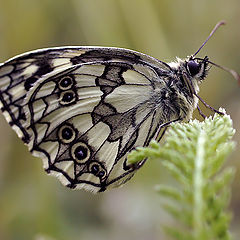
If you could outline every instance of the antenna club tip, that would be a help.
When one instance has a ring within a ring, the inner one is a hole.
[[[208,41],[211,37],[216,31],[220,26],[226,24],[226,21],[224,20],[222,20],[218,22],[213,29],[205,41],[201,46],[193,55],[193,57],[196,56],[203,47]]]
[[[238,84],[240,88],[240,75],[238,75]]]
[[[240,77],[239,73],[238,73],[235,71],[231,69],[230,72],[233,76],[238,82],[239,87],[240,85]]]
[[[227,22],[224,20],[220,20],[222,21],[219,21],[217,25],[221,26],[219,25],[225,25]]]

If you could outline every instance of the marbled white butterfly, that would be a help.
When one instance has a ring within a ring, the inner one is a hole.
[[[202,59],[191,56],[184,60],[179,59],[175,62],[166,63],[144,54],[126,49],[107,47],[63,47],[43,49],[26,53],[13,58],[0,65],[0,95],[1,109],[6,119],[34,156],[42,158],[44,168],[46,172],[57,177],[66,187],[89,190],[93,192],[103,191],[109,188],[118,186],[129,180],[139,168],[143,165],[144,161],[134,166],[127,166],[127,153],[138,146],[147,146],[151,139],[156,138],[160,129],[174,121],[189,120],[192,116],[193,110],[198,107],[198,99],[202,100],[197,94],[199,90],[198,86],[207,75],[209,61],[207,57]]]

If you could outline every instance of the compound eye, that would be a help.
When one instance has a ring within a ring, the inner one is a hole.
[[[200,69],[200,64],[193,60],[190,60],[187,64],[187,66],[188,70],[192,77],[193,76],[194,76],[199,73]]]

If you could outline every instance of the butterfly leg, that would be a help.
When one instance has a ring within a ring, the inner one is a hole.
[[[157,131],[153,139],[157,139],[155,140],[160,141],[165,133],[169,125],[174,122],[180,121],[183,119],[179,118],[178,119],[172,120],[163,124],[159,126]],[[165,128],[161,134],[161,136],[160,133],[163,127],[164,128]],[[160,137],[157,136],[159,136],[160,134]]]
[[[169,126],[165,126],[165,127],[161,134],[160,135],[161,128],[159,131],[160,136],[155,139],[159,142],[162,138],[167,130]]]
[[[201,97],[196,94],[195,95],[205,106],[207,108],[211,109],[212,111],[217,113],[221,115],[223,115],[225,114],[221,112],[212,107],[205,102]]]
[[[159,126],[157,131],[154,137],[152,138],[155,139],[158,141],[160,141],[164,135],[166,131],[170,124],[174,122],[180,121],[183,119],[179,118],[178,119],[172,120],[163,124]],[[147,159],[145,159],[140,162],[139,163],[125,166],[127,170],[132,169],[133,171],[138,169],[142,166],[143,166]],[[163,130],[161,134],[160,133],[163,128]]]
[[[205,113],[204,115],[203,113],[200,108],[201,107],[197,106],[198,111],[201,116],[205,119],[206,117]]]

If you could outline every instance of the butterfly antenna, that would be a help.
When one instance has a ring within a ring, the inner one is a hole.
[[[228,68],[224,66],[219,65],[207,59],[208,60],[205,60],[207,62],[214,66],[219,68],[231,74],[238,82],[238,83],[240,87],[240,74],[235,71],[235,70]],[[197,59],[204,61],[204,60],[205,59],[199,58],[194,58]]]
[[[231,74],[238,82],[238,83],[240,87],[240,76],[237,72],[232,69],[230,69],[226,67],[222,66],[210,61],[207,58],[207,60],[200,58],[194,58],[197,59],[204,61],[204,60],[209,63],[216,67],[217,67]],[[194,94],[205,106],[206,107],[219,114],[224,115],[224,113],[219,111],[215,109],[209,105],[199,96],[196,93]],[[206,117],[202,112],[200,108],[199,107],[198,105],[197,108],[201,116],[204,118]]]
[[[197,51],[193,54],[193,57],[197,55],[199,52],[204,46],[216,31],[220,26],[225,24],[227,23],[223,20],[219,22],[218,22],[207,38]]]
[[[238,82],[238,83],[240,87],[240,76],[235,70],[231,69],[228,68],[217,64],[208,60],[206,61],[208,62],[214,66],[215,66],[231,74]]]

